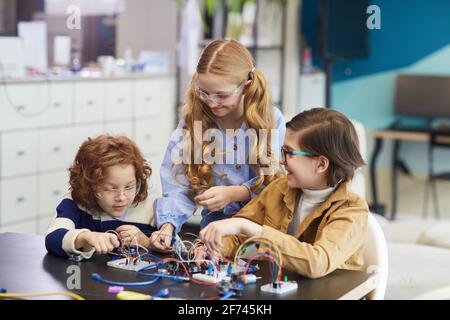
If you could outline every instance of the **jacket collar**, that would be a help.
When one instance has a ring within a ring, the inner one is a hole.
[[[296,233],[296,236],[299,237],[306,229],[312,221],[323,214],[327,210],[335,203],[349,198],[349,194],[351,191],[351,180],[341,183],[331,195],[317,208],[302,221],[301,222],[299,228]],[[293,213],[300,199],[302,193],[301,189],[294,189],[288,187],[287,182],[287,178],[283,178],[286,180],[283,184],[282,190],[281,191],[284,196],[283,198],[286,206],[292,214]]]

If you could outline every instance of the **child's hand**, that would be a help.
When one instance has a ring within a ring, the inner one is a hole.
[[[220,251],[223,246],[222,239],[223,236],[240,233],[240,226],[238,222],[242,219],[223,219],[225,220],[216,221],[209,224],[203,229],[201,231],[199,235],[201,240],[206,246],[209,252],[214,255],[220,255]]]
[[[233,235],[241,233],[248,237],[259,236],[262,232],[262,226],[254,222],[244,218],[231,218],[213,222],[209,224],[201,231],[199,235],[202,242],[204,242],[209,252],[216,255],[220,253],[221,248],[223,247],[222,238],[227,235]]]
[[[214,254],[210,254],[204,244],[202,244],[197,246],[194,250],[194,260],[197,266],[207,265],[213,263],[213,264],[217,264],[219,260],[220,260],[222,256],[219,252],[215,252]],[[208,260],[210,261],[208,264]]]
[[[233,202],[233,197],[234,193],[233,186],[216,186],[210,188],[200,195],[197,196],[193,199],[199,204],[206,208],[211,212],[218,211],[223,208],[231,202]]]
[[[129,246],[130,245],[136,245],[136,240],[137,242],[145,247],[148,247],[149,243],[148,239],[142,231],[137,227],[133,225],[123,225],[114,230],[120,235],[121,243]]]
[[[75,245],[77,249],[88,246],[90,246],[94,248],[97,254],[105,254],[111,251],[120,245],[119,241],[116,235],[111,233],[107,233],[86,231],[79,234],[75,240]]]
[[[153,232],[150,237],[150,241],[149,246],[152,250],[165,253],[168,252],[172,251],[171,245],[172,239],[172,234],[174,230],[174,226],[169,223],[165,223],[167,224],[162,225],[160,229],[160,230]]]
[[[205,264],[204,260],[206,259],[207,255],[207,250],[205,246],[203,245],[198,245],[194,250],[194,258],[193,260],[195,261],[196,265],[200,267],[200,266]]]

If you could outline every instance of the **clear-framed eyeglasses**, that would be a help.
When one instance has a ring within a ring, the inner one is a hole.
[[[109,188],[101,186],[97,186],[94,188],[95,194],[99,199],[114,199],[122,195],[122,193],[125,197],[129,198],[134,197],[139,193],[141,187],[141,183],[139,179],[137,182],[133,184],[122,189],[116,188]]]
[[[203,101],[207,103],[208,101],[213,102],[217,104],[225,103],[238,96],[241,94],[245,86],[245,83],[240,84],[236,89],[231,92],[225,93],[210,94],[206,92],[197,85],[195,89],[195,92],[198,97]]]

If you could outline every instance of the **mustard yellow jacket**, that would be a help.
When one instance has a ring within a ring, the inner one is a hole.
[[[279,247],[283,256],[283,267],[294,271],[303,276],[311,278],[318,278],[326,275],[337,269],[362,270],[364,262],[363,257],[364,248],[367,238],[368,208],[365,201],[350,191],[351,186],[350,182],[341,183],[333,193],[315,210],[301,222],[295,236],[287,235],[288,226],[292,219],[301,195],[301,189],[293,189],[288,187],[286,177],[281,177],[270,184],[255,198],[236,214],[233,218],[245,218],[263,226],[262,237],[268,238]],[[234,235],[223,238],[222,254],[227,257],[233,258],[239,246],[246,238],[242,235]]]

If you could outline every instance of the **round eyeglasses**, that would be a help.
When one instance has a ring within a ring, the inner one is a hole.
[[[113,199],[123,195],[128,198],[134,197],[139,193],[141,185],[140,181],[138,180],[135,184],[126,187],[122,189],[114,188],[97,187],[95,188],[95,192],[96,196],[100,199]]]

